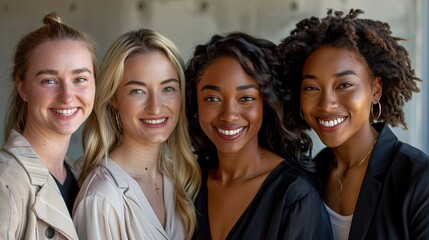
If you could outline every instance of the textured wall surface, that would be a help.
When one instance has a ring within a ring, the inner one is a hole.
[[[428,73],[423,71],[428,67],[427,41],[423,40],[428,31],[427,0],[382,0],[378,1],[366,0],[357,1],[343,0],[205,0],[93,0],[89,1],[83,0],[0,0],[0,115],[0,146],[4,143],[3,125],[11,86],[10,73],[12,64],[11,57],[14,46],[25,33],[41,26],[43,17],[47,12],[58,11],[65,22],[91,35],[98,44],[97,56],[101,59],[110,43],[121,33],[140,28],[151,28],[165,35],[176,43],[185,60],[189,59],[196,44],[206,42],[212,34],[238,30],[269,39],[277,43],[288,34],[297,21],[305,17],[313,16],[324,17],[328,8],[347,11],[351,8],[361,8],[366,12],[361,18],[373,18],[389,22],[395,35],[409,39],[404,45],[410,53],[417,72],[421,76]],[[400,139],[429,152],[428,134],[428,108],[427,103],[428,87],[427,82],[421,94],[415,96],[406,107],[406,114],[409,130],[394,129]],[[73,135],[70,151],[70,156],[79,157],[82,153],[80,143],[80,133]],[[323,146],[315,139],[315,152]],[[422,127],[427,130],[422,132]]]

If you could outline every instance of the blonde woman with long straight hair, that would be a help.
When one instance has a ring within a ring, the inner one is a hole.
[[[125,33],[118,38],[109,49],[101,64],[100,79],[98,83],[94,111],[84,129],[85,160],[80,180],[83,184],[73,210],[73,218],[80,238],[85,239],[190,239],[196,226],[196,217],[193,202],[200,185],[200,169],[190,148],[190,140],[185,112],[185,81],[183,69],[183,62],[173,43],[163,36],[151,30],[143,29]]]

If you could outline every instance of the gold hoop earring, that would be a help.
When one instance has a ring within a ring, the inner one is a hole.
[[[371,109],[371,116],[375,119],[379,119],[381,115],[381,109],[382,109],[380,101],[376,101],[378,102],[376,104],[372,104]],[[378,105],[378,113],[376,117],[374,114],[374,105],[378,104],[376,105]]]
[[[303,116],[302,107],[300,107],[300,115],[303,120],[305,120],[305,118]]]

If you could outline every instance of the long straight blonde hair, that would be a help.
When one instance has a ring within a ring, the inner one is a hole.
[[[196,216],[193,202],[200,188],[201,176],[200,169],[193,153],[192,153],[187,121],[185,111],[185,86],[184,63],[173,43],[165,37],[151,30],[142,29],[137,31],[130,31],[120,36],[108,50],[100,66],[100,75],[97,82],[94,109],[83,130],[84,162],[79,181],[81,184],[94,168],[114,149],[122,143],[122,125],[112,105],[112,101],[123,77],[125,61],[134,55],[150,53],[157,51],[165,55],[175,67],[179,76],[182,104],[178,124],[166,142],[162,144],[158,164],[162,173],[173,179],[175,186],[176,206],[186,226],[187,239],[191,238],[196,226]]]

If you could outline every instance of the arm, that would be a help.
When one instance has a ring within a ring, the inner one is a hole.
[[[120,217],[124,215],[117,212],[117,211],[108,199],[100,196],[87,196],[79,202],[73,215],[73,219],[79,238],[84,239],[100,239],[104,240],[127,239],[127,237],[124,231],[125,224]]]
[[[19,214],[18,209],[16,205],[16,201],[19,200],[15,198],[11,188],[9,186],[4,180],[3,178],[0,178],[1,183],[0,186],[0,222],[3,224],[0,224],[0,239],[20,239],[22,236],[22,226],[20,226],[19,219],[22,219]]]
[[[409,216],[408,214],[410,228],[408,232],[410,239],[429,239],[429,187],[428,189],[429,181],[429,169],[427,169],[420,177],[417,181],[410,200],[411,204],[410,205]]]

